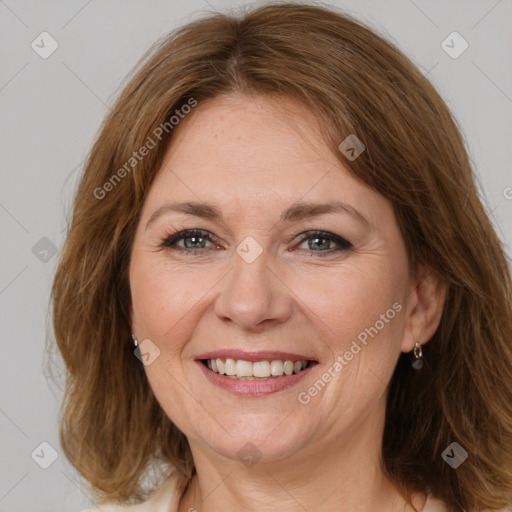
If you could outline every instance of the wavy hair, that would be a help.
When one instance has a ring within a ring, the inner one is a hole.
[[[417,67],[393,44],[351,16],[323,5],[285,2],[268,4],[228,15],[208,13],[159,40],[141,60],[104,121],[84,167],[73,204],[72,216],[52,288],[53,325],[56,343],[65,364],[66,380],[60,418],[60,441],[66,456],[100,498],[121,503],[142,501],[156,489],[156,476],[144,487],[143,477],[152,467],[177,468],[188,483],[196,470],[186,437],[165,414],[153,394],[142,366],[131,351],[129,318],[130,290],[128,271],[132,242],[142,205],[172,137],[171,127],[156,141],[155,133],[181,106],[235,92],[246,95],[283,95],[300,101],[317,116],[330,149],[354,177],[380,193],[392,203],[406,246],[412,270],[424,264],[448,284],[441,324],[424,349],[426,364],[422,372],[411,371],[408,353],[401,355],[389,385],[382,451],[382,467],[408,498],[414,489],[432,493],[447,503],[451,511],[498,509],[512,502],[512,288],[509,261],[484,207],[460,129],[443,100]],[[347,161],[337,147],[350,134],[357,134],[367,148],[355,161]],[[456,471],[443,461],[441,454],[455,440],[470,454]],[[158,144],[137,162],[129,160],[150,138]]]

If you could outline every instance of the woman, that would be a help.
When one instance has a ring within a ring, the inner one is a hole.
[[[90,484],[99,510],[168,511],[298,510],[353,511],[475,511],[503,509],[512,502],[511,279],[506,256],[480,201],[464,144],[445,103],[414,65],[396,48],[351,17],[323,7],[286,3],[258,7],[239,18],[215,14],[189,24],[158,43],[132,78],[107,117],[88,160],[75,199],[73,217],[53,287],[55,334],[68,371],[60,440],[68,458]]]

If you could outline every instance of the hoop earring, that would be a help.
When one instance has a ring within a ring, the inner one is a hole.
[[[132,334],[132,342],[131,342],[134,347],[137,347],[138,345],[138,341],[134,334]]]
[[[420,370],[423,366],[423,358],[422,347],[420,343],[416,342],[412,352],[413,352],[414,358],[416,359],[412,362],[411,366],[416,370]]]

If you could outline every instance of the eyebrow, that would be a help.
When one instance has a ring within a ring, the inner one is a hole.
[[[340,201],[333,201],[326,203],[313,203],[301,202],[293,204],[281,214],[280,222],[293,222],[331,213],[338,213],[349,214],[357,221],[367,227],[372,226],[366,217],[353,207]],[[159,217],[170,212],[174,212],[186,214],[214,221],[224,221],[222,213],[218,206],[207,203],[190,201],[192,202],[183,202],[166,204],[156,210],[150,217],[146,225],[146,229]]]

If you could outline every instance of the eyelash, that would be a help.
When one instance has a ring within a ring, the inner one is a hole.
[[[214,243],[214,238],[210,236],[207,231],[192,229],[187,229],[175,233],[168,236],[159,246],[163,249],[174,249],[185,255],[192,253],[197,254],[203,252],[196,249],[190,249],[178,247],[176,243],[181,240],[193,237],[200,237]],[[303,233],[299,241],[299,245],[306,240],[317,238],[331,240],[339,245],[338,249],[327,251],[307,251],[310,257],[325,257],[341,251],[349,251],[353,249],[353,245],[348,241],[343,238],[328,232],[320,231],[311,231]],[[296,237],[295,236],[290,239],[290,241]],[[312,252],[317,254],[310,254]],[[209,250],[204,248],[203,250]]]

